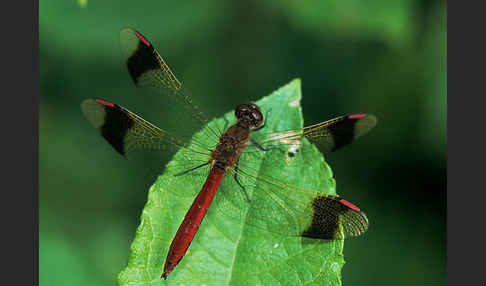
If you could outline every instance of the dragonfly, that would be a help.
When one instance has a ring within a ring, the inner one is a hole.
[[[259,174],[249,163],[255,155],[267,152],[284,152],[297,147],[303,148],[298,152],[305,152],[304,145],[298,144],[305,138],[325,154],[340,149],[371,130],[376,125],[377,117],[367,114],[345,115],[300,129],[269,132],[261,136],[262,140],[256,141],[251,135],[264,131],[268,114],[264,115],[259,106],[253,103],[245,103],[237,106],[234,113],[236,123],[230,125],[227,119],[223,128],[210,124],[204,112],[194,103],[192,98],[148,39],[137,31],[127,28],[120,31],[120,40],[128,71],[135,85],[157,92],[183,106],[183,113],[187,114],[203,128],[201,134],[214,143],[208,144],[195,139],[189,140],[160,128],[125,108],[104,99],[87,99],[82,102],[81,108],[85,116],[99,131],[104,139],[123,157],[135,150],[158,150],[170,148],[187,154],[185,162],[174,176],[186,176],[199,172],[205,180],[182,222],[171,243],[161,277],[166,279],[185,255],[213,200],[222,181],[228,181],[231,191],[225,191],[223,202],[218,207],[221,214],[237,217],[242,215],[242,209],[252,209],[245,217],[245,223],[273,232],[289,236],[297,236],[328,240],[343,239],[348,236],[358,236],[366,231],[369,223],[365,213],[352,203],[338,196],[286,183],[271,176]],[[250,195],[249,187],[254,188]]]

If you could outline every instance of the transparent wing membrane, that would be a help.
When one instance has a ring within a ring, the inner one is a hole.
[[[301,141],[304,137],[319,148],[320,151],[324,154],[337,150],[349,144],[353,141],[370,131],[375,126],[377,121],[375,116],[364,114],[359,114],[355,115],[348,115],[342,116],[323,122],[299,129],[271,132],[258,134],[256,138],[261,138],[261,141],[256,141],[261,147],[270,149],[284,147],[300,150]],[[253,149],[259,147],[256,145],[249,145],[248,152],[253,152]]]
[[[82,102],[81,108],[86,118],[100,131],[102,135],[121,155],[125,155],[131,151],[139,149],[154,150],[159,150],[168,149],[177,150],[184,148],[193,153],[204,155],[208,157],[209,150],[206,145],[196,141],[189,147],[187,142],[182,139],[163,130],[124,108],[109,102],[98,99],[88,99]]]
[[[367,216],[355,206],[339,197],[323,193],[323,192],[286,183],[272,177],[261,174],[249,164],[242,165],[237,172],[239,182],[246,190],[236,183],[234,178],[235,170],[226,176],[222,184],[220,197],[215,204],[218,213],[241,220],[250,225],[258,228],[288,236],[304,236],[323,239],[342,239],[346,237],[359,235],[366,231],[368,224]]]
[[[198,126],[201,127],[208,125],[209,121],[199,106],[195,104],[191,96],[184,88],[182,84],[176,77],[164,60],[150,42],[138,32],[132,29],[127,28],[120,31],[120,40],[127,67],[132,78],[136,86],[148,89],[155,93],[160,94],[172,100],[172,102],[179,104],[183,107],[185,111],[184,115],[188,115],[194,120],[198,122]],[[222,133],[222,130],[215,129],[214,127],[208,127],[209,135],[214,137],[217,140]]]

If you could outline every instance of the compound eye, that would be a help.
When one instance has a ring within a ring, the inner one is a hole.
[[[235,110],[235,116],[237,119],[241,119],[248,110],[247,105],[248,104],[241,104],[237,106]]]
[[[263,115],[260,110],[259,108],[257,109],[252,110],[252,120],[255,127],[257,127],[261,125],[263,121]]]
[[[258,105],[252,103],[248,103],[250,104],[247,104],[249,109],[256,110],[258,110],[259,112],[260,108]]]

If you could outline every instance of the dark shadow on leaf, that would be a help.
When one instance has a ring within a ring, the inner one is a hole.
[[[301,244],[302,248],[304,249],[307,247],[324,244],[330,243],[334,241],[335,240],[333,240],[315,239],[306,237],[302,237]]]

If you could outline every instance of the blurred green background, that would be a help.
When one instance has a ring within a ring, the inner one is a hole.
[[[171,157],[148,156],[140,160],[127,161],[117,154],[84,119],[79,107],[84,98],[98,97],[119,103],[161,126],[172,119],[157,111],[157,97],[139,97],[124,65],[119,44],[119,31],[124,27],[133,27],[149,38],[192,94],[205,103],[211,117],[219,116],[240,103],[258,99],[297,77],[302,78],[304,120],[307,125],[347,113],[365,112],[374,114],[380,119],[376,129],[349,147],[326,157],[335,174],[338,193],[359,205],[370,218],[370,229],[364,236],[346,241],[344,251],[346,263],[343,269],[343,285],[444,285],[446,280],[446,122],[447,115],[446,1],[424,0],[259,1],[255,0],[239,1],[218,0],[208,1],[98,1],[78,0],[64,1],[42,0],[39,7],[40,142],[39,147],[40,285],[114,285],[116,276],[124,267],[149,187]]]

